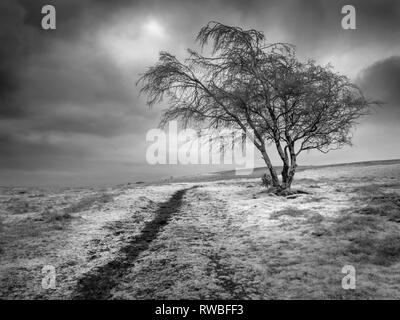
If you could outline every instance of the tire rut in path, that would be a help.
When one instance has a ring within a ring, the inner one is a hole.
[[[119,279],[123,277],[136,260],[140,253],[148,249],[152,241],[155,239],[162,229],[169,221],[171,217],[182,205],[182,198],[187,191],[197,187],[195,186],[190,188],[178,190],[172,195],[168,201],[160,204],[156,212],[155,217],[152,221],[146,223],[140,234],[132,238],[127,245],[121,248],[118,253],[116,258],[104,265],[99,267],[94,270],[89,272],[79,279],[77,286],[72,298],[77,299],[107,299],[111,298],[111,291],[118,283]]]

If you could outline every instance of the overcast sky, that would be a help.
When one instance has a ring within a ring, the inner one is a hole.
[[[300,58],[312,58],[321,64],[332,63],[335,69],[347,75],[363,87],[367,95],[384,100],[387,104],[374,114],[364,119],[354,134],[354,146],[325,155],[314,152],[302,155],[299,164],[321,164],[367,160],[400,158],[399,145],[400,127],[400,1],[318,1],[280,0],[236,1],[146,0],[142,1],[70,0],[0,0],[0,185],[44,185],[48,184],[75,185],[131,182],[222,169],[218,167],[196,166],[151,166],[145,163],[146,133],[157,126],[161,109],[166,106],[159,105],[150,110],[145,106],[145,97],[139,97],[135,83],[140,73],[156,62],[160,50],[165,50],[184,58],[186,48],[199,49],[194,40],[200,28],[212,20],[231,25],[262,30],[269,41],[285,41],[295,44]],[[46,4],[54,5],[57,11],[57,30],[41,30],[41,7]],[[341,7],[350,3],[356,7],[357,30],[342,30],[341,25]]]

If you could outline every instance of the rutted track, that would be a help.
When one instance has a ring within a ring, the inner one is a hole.
[[[107,299],[111,297],[110,291],[115,287],[121,277],[123,277],[128,270],[134,263],[140,253],[148,249],[150,244],[157,236],[162,229],[168,222],[173,214],[178,211],[182,204],[182,199],[184,195],[191,188],[179,190],[173,194],[169,200],[161,204],[157,210],[154,219],[146,224],[140,234],[132,238],[127,245],[121,248],[115,259],[104,265],[86,274],[79,280],[73,298],[78,299]]]
[[[253,286],[243,287],[246,281],[253,278],[253,274],[248,274],[247,269],[237,258],[234,250],[235,246],[230,244],[236,235],[240,243],[243,235],[249,233],[245,230],[240,230],[240,225],[243,217],[235,212],[231,212],[224,197],[224,192],[216,188],[205,185],[189,191],[185,194],[180,212],[172,217],[168,224],[138,260],[120,280],[118,285],[112,290],[112,299],[221,299],[248,299]],[[247,275],[244,281],[238,279],[242,273]]]

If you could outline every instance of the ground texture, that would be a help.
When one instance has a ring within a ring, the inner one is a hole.
[[[0,190],[0,298],[11,299],[215,299],[400,299],[400,163],[389,164],[355,165],[309,169],[299,173],[294,187],[309,193],[285,197],[276,196],[263,189],[259,179],[235,179],[205,182],[173,183],[158,185],[131,185],[99,190],[95,189],[41,190],[37,189],[5,188]],[[342,269],[347,264],[356,268],[356,290],[342,289]],[[42,287],[42,268],[47,265],[55,266],[56,274],[56,288],[47,290]]]

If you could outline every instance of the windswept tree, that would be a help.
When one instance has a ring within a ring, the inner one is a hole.
[[[255,30],[244,30],[238,27],[227,26],[217,22],[211,22],[200,30],[197,39],[203,49],[210,54],[205,55],[188,49],[188,57],[183,63],[170,53],[161,52],[158,63],[151,67],[140,77],[141,92],[147,94],[149,106],[168,98],[168,107],[163,113],[161,124],[165,124],[172,120],[182,121],[183,125],[205,125],[215,129],[240,129],[249,137],[259,151],[269,170],[273,185],[279,192],[290,189],[296,170],[298,156],[303,151],[315,149],[325,153],[351,143],[351,131],[359,117],[367,113],[374,102],[365,99],[360,89],[345,76],[334,72],[331,66],[320,66],[311,60],[302,63],[297,59],[294,46],[286,43],[267,43],[263,33]],[[271,162],[269,153],[270,147],[275,147],[283,165],[280,179]]]

